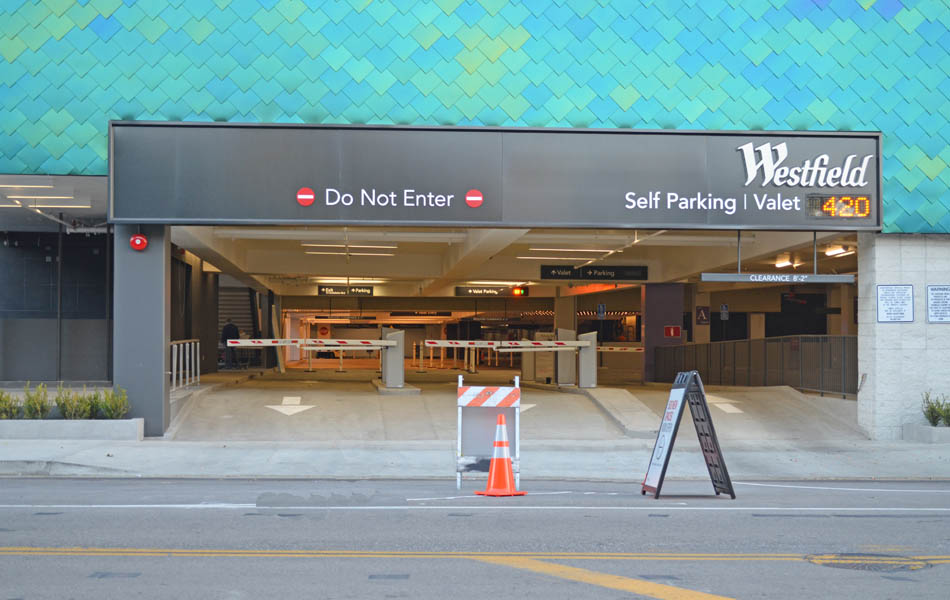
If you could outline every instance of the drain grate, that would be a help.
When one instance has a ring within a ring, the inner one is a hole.
[[[836,554],[810,555],[806,557],[807,561],[820,566],[835,568],[868,571],[883,572],[914,571],[932,566],[929,562],[917,558],[894,555],[854,553]]]

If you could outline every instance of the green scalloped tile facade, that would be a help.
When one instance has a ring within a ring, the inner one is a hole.
[[[0,5],[0,173],[105,175],[107,168],[107,124],[110,119],[671,129],[878,130],[883,132],[884,232],[950,233],[950,8],[948,0],[682,0],[678,1],[592,0],[312,0],[42,0],[4,0]]]

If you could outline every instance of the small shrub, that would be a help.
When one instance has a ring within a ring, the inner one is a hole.
[[[19,415],[19,403],[17,398],[11,394],[0,390],[0,419],[16,419]]]
[[[66,389],[61,386],[57,389],[56,402],[61,414],[64,419],[92,419],[96,417],[99,409],[100,397],[99,392],[88,393],[84,385],[82,393],[72,390]]]
[[[941,403],[940,412],[941,417],[945,426],[950,426],[950,400],[944,395],[942,395],[943,402]]]
[[[26,419],[42,419],[48,416],[52,408],[49,402],[47,389],[45,384],[38,384],[35,388],[31,389],[28,381],[24,390],[23,414]]]
[[[938,426],[945,407],[945,403],[939,398],[933,395],[931,391],[922,392],[922,411],[927,421],[933,426]]]
[[[130,409],[127,397],[127,393],[123,388],[116,386],[115,388],[103,390],[100,405],[100,410],[104,418],[109,419],[120,419],[124,417]]]

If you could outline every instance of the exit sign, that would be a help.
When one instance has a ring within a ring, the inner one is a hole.
[[[664,326],[664,336],[667,338],[681,338],[681,326]]]

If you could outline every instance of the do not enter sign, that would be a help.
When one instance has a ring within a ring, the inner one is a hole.
[[[307,187],[303,187],[298,190],[296,197],[297,202],[302,206],[306,207],[312,205],[315,200],[315,194],[312,189]]]
[[[465,201],[468,206],[472,208],[476,208],[480,206],[483,202],[483,196],[481,192],[477,189],[472,189],[467,192],[465,197]]]

